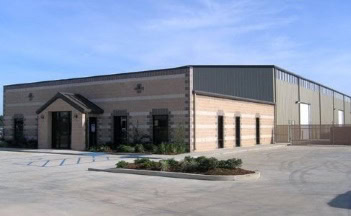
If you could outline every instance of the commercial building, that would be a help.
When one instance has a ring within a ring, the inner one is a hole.
[[[349,96],[315,82],[301,77],[274,65],[224,66],[193,65],[175,68],[100,76],[10,85],[4,87],[4,135],[6,140],[15,140],[22,139],[38,141],[39,148],[67,148],[83,150],[90,146],[109,142],[118,144],[130,139],[136,127],[141,134],[147,135],[154,144],[171,141],[174,137],[176,130],[184,130],[186,143],[191,151],[201,151],[240,146],[247,146],[288,141],[280,135],[277,141],[274,134],[280,125],[297,124],[351,124],[351,105]]]

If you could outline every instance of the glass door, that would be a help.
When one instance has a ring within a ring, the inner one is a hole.
[[[59,149],[70,149],[71,145],[71,126],[72,122],[71,117],[71,112],[53,112],[52,115],[52,148]]]

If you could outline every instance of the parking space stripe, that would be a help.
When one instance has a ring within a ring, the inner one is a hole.
[[[50,161],[51,160],[47,160],[42,166],[43,167],[45,167]]]
[[[59,166],[62,166],[64,163],[66,159],[63,159]]]

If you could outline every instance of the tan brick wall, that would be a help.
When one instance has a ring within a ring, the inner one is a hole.
[[[93,81],[78,83],[59,85],[58,84],[41,87],[36,87],[13,89],[5,89],[5,109],[4,113],[5,119],[5,135],[8,140],[13,139],[13,119],[16,114],[20,114],[24,116],[25,120],[25,135],[28,140],[29,137],[37,139],[38,129],[38,118],[36,114],[36,110],[53,97],[58,92],[65,92],[81,94],[99,106],[104,110],[104,114],[95,116],[98,118],[98,143],[112,142],[113,138],[113,113],[117,110],[125,110],[128,114],[128,123],[135,125],[139,125],[140,131],[151,136],[152,126],[150,120],[150,116],[153,109],[167,109],[169,113],[170,126],[173,130],[177,124],[189,129],[189,105],[187,101],[189,100],[189,90],[186,75],[188,71],[184,69],[183,73],[165,73],[162,75],[113,80],[101,81],[97,82]],[[143,90],[139,94],[135,89],[138,84],[142,84]],[[39,134],[48,134],[49,132],[39,126]],[[31,92],[34,97],[30,100],[28,96]],[[88,114],[83,120],[90,118]],[[47,144],[49,138],[45,138]],[[188,129],[185,132],[190,133]]]
[[[217,135],[218,137],[217,119],[219,114],[224,116],[224,148],[231,148],[235,147],[235,116],[241,116],[241,146],[252,146],[256,145],[256,117],[260,117],[260,123],[261,127],[260,134],[261,138],[260,140],[261,144],[269,144],[273,142],[274,114],[274,105],[263,104],[213,97],[198,95],[196,95],[195,102],[195,141],[196,151],[200,151],[213,150],[218,148]]]

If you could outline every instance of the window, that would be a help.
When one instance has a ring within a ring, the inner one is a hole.
[[[300,79],[300,86],[307,89],[314,91],[319,92],[319,85],[309,81],[302,79]]]
[[[235,132],[236,142],[236,146],[239,147],[241,146],[241,119],[240,117],[236,117],[235,120]]]
[[[168,115],[154,115],[153,118],[153,141],[156,145],[160,144],[164,142],[168,142],[169,141],[168,134]]]
[[[223,148],[224,146],[224,121],[223,116],[218,116],[218,148]]]
[[[127,116],[114,116],[114,144],[118,145],[125,144],[127,143],[128,139],[128,131]]]
[[[298,81],[297,77],[288,73],[283,72],[279,70],[278,69],[276,75],[278,80],[281,80],[287,82],[291,84],[296,84],[298,83],[297,79]]]
[[[256,144],[260,144],[260,118],[256,118]]]
[[[16,143],[22,142],[24,138],[24,122],[22,118],[18,118],[14,119],[14,139]]]

